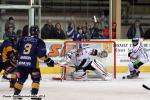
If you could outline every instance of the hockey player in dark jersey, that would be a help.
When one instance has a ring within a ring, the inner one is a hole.
[[[16,61],[17,57],[16,59],[17,55],[16,53],[15,46],[17,41],[17,37],[14,35],[10,36],[9,37],[9,38],[3,41],[3,42],[0,47],[0,66],[1,64],[0,69],[0,71],[4,70],[3,77],[5,79],[9,80],[10,82],[10,88],[14,88],[13,87],[16,81],[16,75],[15,71],[16,67],[16,63],[17,59]],[[11,78],[6,77],[8,76],[6,75],[11,74]]]
[[[39,29],[38,26],[31,26],[30,28],[30,32],[31,36],[26,36],[22,38],[18,41],[17,46],[18,55],[17,72],[17,77],[18,79],[15,85],[14,94],[15,95],[19,95],[23,87],[23,85],[27,79],[29,74],[31,75],[32,83],[31,95],[37,95],[38,93],[39,88],[40,84],[41,75],[39,67],[39,61],[41,61],[41,60],[47,64],[49,66],[54,66],[54,61],[46,56],[46,47],[44,41],[38,38]]]

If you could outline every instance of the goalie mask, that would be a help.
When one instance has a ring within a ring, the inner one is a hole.
[[[133,38],[132,41],[133,46],[137,46],[139,42],[139,38]]]

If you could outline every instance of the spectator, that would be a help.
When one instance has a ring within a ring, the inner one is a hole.
[[[116,22],[113,22],[112,25],[112,39],[116,39],[116,29],[117,25]]]
[[[75,33],[73,37],[73,41],[80,41],[84,39],[82,32],[83,32],[83,31],[81,27],[77,27],[77,33]]]
[[[82,23],[82,28],[83,26],[86,30],[88,28],[88,24],[87,21],[86,21]]]
[[[102,37],[103,35],[103,38],[109,39],[110,35],[109,32],[109,28],[107,24],[103,30],[102,29],[103,33]],[[112,39],[115,39],[116,37],[116,23],[114,21],[112,24]]]
[[[5,40],[8,39],[11,35],[15,35],[14,28],[12,25],[9,25],[6,31],[3,36],[4,41]]]
[[[83,39],[88,39],[88,31],[87,26],[83,26],[82,29]]]
[[[91,39],[92,35],[92,29],[91,25],[88,25],[87,31],[86,36],[87,34],[87,39]],[[84,29],[83,28],[83,30],[84,30]]]
[[[52,24],[50,19],[48,19],[47,22],[43,27],[41,31],[41,37],[44,39],[53,39],[54,35],[53,37],[54,32],[53,34],[54,30],[54,26]]]
[[[144,36],[144,33],[141,25],[139,20],[137,20],[134,22],[135,23],[131,25],[127,33],[127,38],[129,39],[136,38],[140,38]]]
[[[145,32],[144,37],[144,39],[150,39],[150,29],[149,29]]]
[[[109,26],[107,25],[106,24],[103,30],[102,29],[103,35],[103,37],[107,39],[109,39]]]
[[[98,28],[101,30],[103,30],[108,23],[107,17],[105,16],[105,12],[103,11],[100,12],[100,14],[101,12],[99,21],[98,25],[99,23]]]
[[[10,18],[6,21],[5,26],[5,32],[7,33],[9,27],[11,26],[14,32],[15,28],[14,19],[13,17],[8,17]]]
[[[22,30],[18,29],[16,33],[17,37],[17,41],[18,40],[22,37]]]
[[[100,38],[100,34],[99,33],[100,29],[98,27],[99,23],[94,23],[94,27],[92,29],[92,34],[91,38],[94,39],[99,39]]]
[[[28,31],[29,29],[28,25],[25,25],[22,30],[22,36],[25,37],[23,36],[28,36],[29,35]]]
[[[66,39],[66,36],[64,32],[61,27],[61,24],[60,23],[56,23],[55,26],[53,35],[53,39]]]
[[[78,33],[77,32],[75,29],[75,24],[71,22],[69,22],[68,27],[66,34],[68,39],[73,39],[74,34]]]

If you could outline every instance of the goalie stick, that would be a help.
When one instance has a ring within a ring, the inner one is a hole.
[[[59,78],[55,77],[51,78],[54,80],[60,80],[62,82],[64,80],[66,80],[66,74],[65,76],[66,72],[66,68],[67,62],[63,59],[62,59],[58,61],[53,61],[55,62],[55,66],[57,66],[61,67],[61,76]]]
[[[148,90],[150,90],[150,87],[146,86],[148,85],[143,84],[142,87]]]
[[[60,59],[62,60],[54,60],[54,66],[58,66],[61,67],[61,74],[60,78],[54,77],[51,79],[56,80],[60,80],[62,82],[64,80],[66,80],[66,75],[65,77],[66,71],[66,67],[67,61],[66,63],[65,59]],[[44,61],[40,59],[38,59],[40,63],[44,63]]]

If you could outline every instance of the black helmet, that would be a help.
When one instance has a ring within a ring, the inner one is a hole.
[[[139,42],[139,38],[133,38],[132,41],[133,46],[137,46]]]
[[[32,26],[30,28],[30,33],[31,35],[38,36],[39,32],[39,27],[36,25]]]

